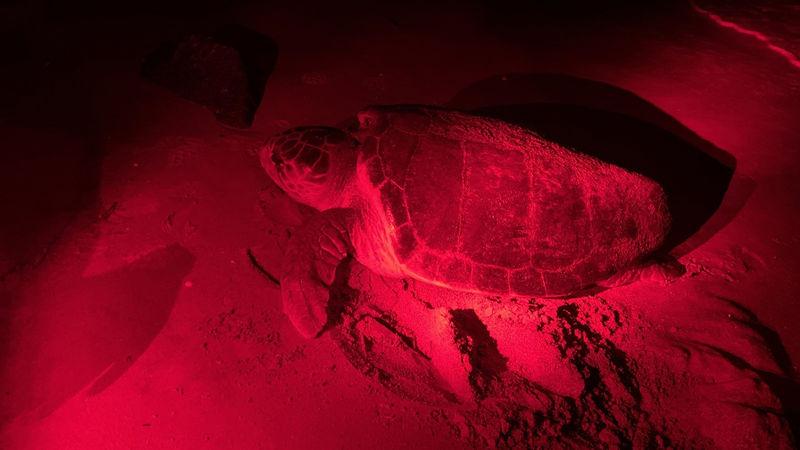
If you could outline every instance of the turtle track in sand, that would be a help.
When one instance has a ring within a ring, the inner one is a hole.
[[[676,336],[663,336],[642,314],[605,297],[591,296],[564,300],[502,299],[460,294],[412,282],[383,280],[354,264],[349,285],[342,277],[333,284],[331,300],[338,315],[332,319],[331,335],[351,364],[377,384],[403,399],[427,405],[436,421],[448,420],[455,440],[477,448],[718,448],[718,436],[708,435],[695,420],[703,406],[691,405],[685,412],[677,408],[693,396],[713,395],[715,387],[704,386],[703,370],[715,377],[748,375],[769,382],[767,371],[755,372],[738,363],[743,357],[695,345],[688,347]],[[765,403],[753,409],[753,426],[772,446],[786,444],[786,421],[770,405],[777,404],[771,388],[753,395]],[[710,358],[715,361],[694,374],[689,361]],[[526,361],[512,350],[528,345],[536,349]],[[524,367],[550,367],[539,377]],[[557,374],[555,383],[547,380],[547,371]]]
[[[473,308],[448,308],[449,330],[444,337],[461,356],[464,376],[470,388],[470,398],[462,398],[449,390],[432,360],[442,356],[422,348],[413,328],[401,324],[402,319],[369,301],[373,298],[370,289],[358,290],[340,285],[331,292],[340,315],[333,321],[340,325],[332,334],[350,362],[363,373],[400,397],[429,404],[454,423],[461,438],[478,448],[489,446],[500,448],[581,447],[598,444],[609,447],[629,447],[635,444],[659,447],[667,447],[672,441],[659,425],[652,422],[643,404],[643,397],[635,366],[626,354],[610,338],[622,326],[620,313],[600,298],[588,303],[567,302],[559,305],[531,302],[525,307],[519,302],[515,313],[524,315],[525,329],[544,336],[562,358],[562,363],[571,366],[581,379],[582,387],[576,396],[561,395],[514,371],[508,364],[509,358],[502,354],[488,327]],[[414,300],[420,310],[434,311],[429,302]]]

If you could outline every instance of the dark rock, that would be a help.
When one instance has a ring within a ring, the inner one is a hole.
[[[261,101],[266,81],[274,68],[277,57],[277,46],[269,37],[237,25],[228,25],[211,34],[190,34],[178,42],[165,43],[146,58],[142,66],[143,77],[170,90],[179,96],[206,106],[213,111],[217,120],[229,126],[244,128],[251,126],[256,111]]]

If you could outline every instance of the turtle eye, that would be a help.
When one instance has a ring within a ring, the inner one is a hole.
[[[277,166],[283,165],[284,161],[283,160],[278,154],[278,153],[273,151],[271,154],[270,158],[273,163]]]
[[[299,164],[307,166],[313,166],[316,161],[320,158],[321,152],[318,148],[306,145],[299,154],[296,159]]]
[[[323,153],[311,169],[317,174],[323,174],[327,173],[329,166],[329,158],[327,154]]]
[[[377,125],[377,120],[378,118],[376,113],[367,109],[366,111],[362,111],[357,114],[359,124],[359,128],[365,130],[373,128]]]

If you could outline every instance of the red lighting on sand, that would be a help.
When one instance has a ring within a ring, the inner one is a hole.
[[[10,3],[3,10],[0,135],[0,450],[76,449],[673,448],[794,448],[800,427],[800,391],[794,362],[800,357],[798,313],[800,148],[796,9],[778,1],[736,2],[408,2],[192,2],[183,0]]]

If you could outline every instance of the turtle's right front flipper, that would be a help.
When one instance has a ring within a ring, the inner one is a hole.
[[[307,338],[316,337],[322,332],[328,320],[328,305],[330,297],[330,285],[333,283],[338,265],[352,252],[350,237],[350,229],[352,222],[352,211],[347,209],[332,209],[323,212],[313,218],[296,232],[290,240],[285,260],[286,265],[281,277],[282,300],[284,312],[301,335]]]

